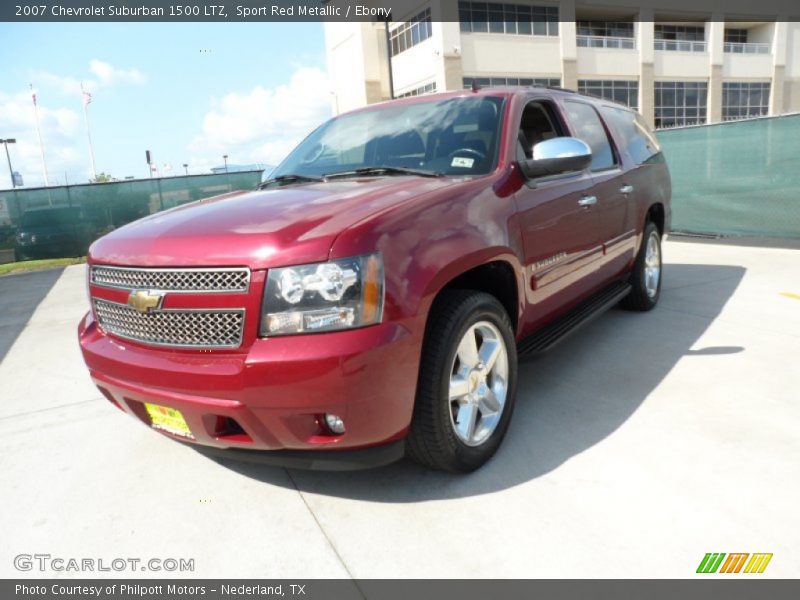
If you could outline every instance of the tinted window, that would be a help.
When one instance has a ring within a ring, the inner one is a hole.
[[[631,111],[627,111],[622,109],[603,106],[601,111],[617,134],[623,149],[629,153],[636,164],[642,164],[660,152],[660,147],[654,135],[649,129],[640,115]]]
[[[567,101],[565,105],[575,136],[587,143],[592,151],[592,160],[590,168],[596,170],[612,167],[615,163],[615,157],[608,137],[604,127],[597,113],[592,106],[582,103]]]

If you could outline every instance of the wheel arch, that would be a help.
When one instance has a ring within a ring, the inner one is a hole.
[[[645,223],[649,221],[654,223],[658,229],[661,237],[663,238],[665,232],[666,220],[665,207],[661,202],[657,202],[650,205],[646,214]]]
[[[445,291],[457,289],[480,291],[495,297],[505,309],[511,321],[513,329],[516,335],[521,317],[523,304],[520,270],[508,257],[497,256],[461,270],[456,274],[439,284],[432,295],[428,311],[428,315],[436,302]]]

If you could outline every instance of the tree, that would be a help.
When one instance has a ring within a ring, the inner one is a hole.
[[[116,180],[111,175],[104,172],[100,172],[93,180],[90,180],[90,183],[103,183],[110,182]]]

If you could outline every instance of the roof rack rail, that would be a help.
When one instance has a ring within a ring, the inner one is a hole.
[[[537,88],[546,89],[565,92],[568,93],[578,94],[581,93],[575,90],[558,86],[547,85],[539,84],[533,84],[529,87],[533,88]]]

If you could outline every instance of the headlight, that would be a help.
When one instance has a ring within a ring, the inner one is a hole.
[[[384,278],[381,254],[363,256],[322,263],[274,269],[269,269],[264,296],[260,334],[266,336],[340,330],[379,323],[382,318]]]

